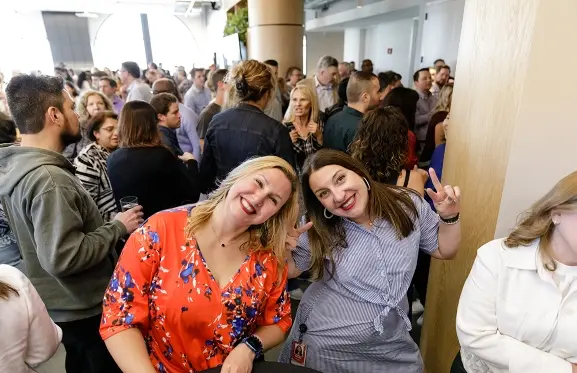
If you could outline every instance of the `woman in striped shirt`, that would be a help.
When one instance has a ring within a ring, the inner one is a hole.
[[[427,190],[439,212],[437,216],[419,194],[408,189],[378,183],[372,180],[370,174],[360,162],[343,153],[332,150],[322,149],[309,157],[305,164],[302,179],[303,192],[307,213],[313,228],[305,234],[298,235],[311,224],[289,234],[287,246],[295,247],[289,267],[291,277],[309,268],[314,279],[320,280],[309,286],[302,299],[289,338],[282,351],[279,361],[302,365],[325,372],[338,373],[378,372],[397,373],[423,373],[423,363],[417,346],[409,334],[411,326],[408,316],[407,291],[414,273],[419,249],[438,259],[450,259],[456,254],[461,235],[459,220],[460,192],[458,187],[442,186],[432,170],[431,175],[437,191]]]
[[[117,121],[118,117],[112,110],[98,113],[90,119],[87,125],[88,132],[87,135],[92,142],[82,149],[78,156],[74,161],[76,171],[76,175],[86,189],[94,200],[104,221],[106,222],[112,220],[118,212],[107,170],[107,160],[109,156],[118,146],[118,128]]]

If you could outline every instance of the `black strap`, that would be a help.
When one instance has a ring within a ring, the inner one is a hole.
[[[408,187],[410,176],[411,169],[405,169],[405,177],[403,185],[404,187]]]

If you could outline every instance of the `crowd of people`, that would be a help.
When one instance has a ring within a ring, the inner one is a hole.
[[[68,373],[127,372],[198,372],[220,366],[224,373],[249,373],[265,351],[284,343],[278,361],[330,373],[386,372],[395,373],[423,373],[423,360],[411,333],[414,322],[423,323],[430,259],[451,260],[457,253],[461,239],[459,187],[441,183],[453,91],[450,67],[442,60],[413,74],[414,89],[403,87],[401,76],[392,70],[375,74],[371,60],[363,61],[359,72],[349,63],[323,55],[313,76],[305,77],[299,67],[291,66],[281,78],[277,61],[242,60],[230,69],[193,69],[189,74],[181,67],[171,74],[152,62],[144,72],[135,62],[125,62],[116,73],[108,69],[79,72],[58,66],[54,76],[19,75],[12,78],[5,91],[8,115],[0,117],[0,323],[11,338],[0,341],[0,371],[29,372],[53,355],[61,342],[66,350],[65,368]],[[577,372],[577,353],[571,316],[577,282],[577,173],[572,173],[532,207],[508,237],[482,247],[463,292],[457,316],[457,329],[462,348],[455,367],[470,372]],[[291,314],[291,297],[300,301],[294,320]]]

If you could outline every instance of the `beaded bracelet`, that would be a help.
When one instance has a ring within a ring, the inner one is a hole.
[[[451,218],[445,219],[440,216],[439,217],[442,223],[448,225],[453,225],[457,224],[460,220],[460,214],[458,213],[457,215]]]

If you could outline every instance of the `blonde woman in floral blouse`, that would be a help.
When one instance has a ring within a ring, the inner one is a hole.
[[[286,238],[297,217],[297,177],[290,164],[278,157],[268,156],[248,160],[233,169],[208,200],[197,204],[160,212],[152,216],[127,242],[105,294],[103,316],[100,332],[111,354],[124,373],[180,373],[197,372],[222,365],[222,373],[251,372],[254,359],[267,350],[282,342],[291,325],[291,309],[287,291]]]
[[[74,161],[74,165],[76,169],[76,175],[95,202],[104,221],[111,221],[119,211],[115,201],[107,170],[107,160],[109,156],[118,146],[118,126],[117,121],[118,117],[112,110],[98,113],[90,119],[87,125],[87,136],[92,142],[82,149],[78,156]]]

